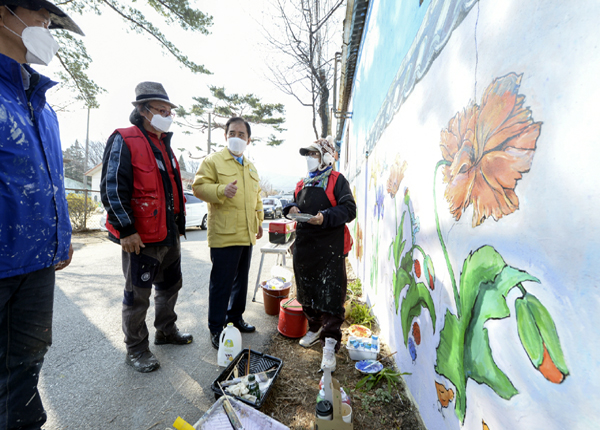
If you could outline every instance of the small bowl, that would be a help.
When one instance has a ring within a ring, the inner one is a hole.
[[[356,363],[355,368],[360,372],[364,374],[374,374],[379,372],[383,369],[383,365],[379,361],[375,360],[361,360]]]

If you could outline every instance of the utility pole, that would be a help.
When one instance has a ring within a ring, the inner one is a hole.
[[[90,113],[90,108],[88,105],[87,124],[86,137],[85,152],[84,171],[84,175],[83,179],[84,189],[87,189],[87,175],[86,177],[85,173],[87,170],[88,163],[89,149],[89,135]]]
[[[87,229],[87,217],[88,207],[87,209],[88,199],[87,177],[86,173],[88,164],[89,148],[89,135],[90,113],[90,107],[88,106],[87,124],[86,139],[85,151],[84,172],[84,176],[83,180],[84,188],[84,229]]]

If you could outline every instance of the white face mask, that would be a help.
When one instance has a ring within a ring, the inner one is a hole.
[[[306,156],[307,167],[309,172],[314,172],[318,167],[320,163],[319,158],[315,158],[310,156]]]
[[[247,141],[240,138],[235,137],[232,137],[228,138],[228,147],[231,152],[237,156],[238,156],[242,155],[245,150],[247,146]]]
[[[21,35],[6,27],[5,28],[14,34],[22,38],[23,43],[27,50],[25,59],[28,64],[39,64],[47,66],[59,50],[59,46],[48,29],[36,26],[32,27],[27,26],[14,12],[8,9],[13,15],[26,26]]]
[[[156,129],[162,132],[166,133],[168,132],[170,127],[173,122],[173,118],[171,116],[163,117],[162,116],[157,114],[153,114],[149,109],[147,109],[153,116],[151,121],[150,122],[151,125]]]

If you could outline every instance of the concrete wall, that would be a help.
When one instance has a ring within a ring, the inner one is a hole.
[[[382,334],[391,345],[406,380],[428,429],[597,429],[600,417],[596,403],[600,389],[599,277],[600,273],[600,229],[596,224],[600,205],[597,122],[600,67],[598,42],[600,1],[566,2],[558,0],[453,0],[441,1],[373,0],[370,4],[350,105],[353,116],[344,131],[340,169],[350,180],[360,212],[351,229],[356,241],[350,258],[382,328]]]

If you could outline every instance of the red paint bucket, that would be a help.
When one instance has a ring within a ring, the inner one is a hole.
[[[290,300],[282,300],[280,304],[279,320],[278,325],[278,331],[283,335],[290,338],[299,338],[304,336],[307,331],[307,321],[300,304],[295,298]]]

